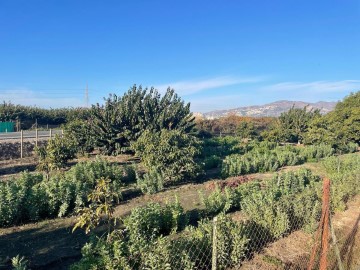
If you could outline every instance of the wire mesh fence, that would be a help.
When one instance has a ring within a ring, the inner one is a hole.
[[[309,208],[306,200],[300,200],[303,204],[297,208],[286,200],[273,201],[271,207],[257,210],[264,213],[262,220],[256,219],[256,215],[235,216],[222,213],[212,218],[199,220],[197,226],[189,226],[183,230],[163,236],[164,232],[153,231],[154,235],[161,236],[134,241],[140,246],[128,248],[129,239],[127,243],[120,241],[124,245],[116,265],[116,269],[207,269],[330,269],[360,269],[360,260],[358,265],[354,258],[360,256],[359,237],[356,243],[356,235],[359,228],[360,215],[359,208],[353,208],[354,213],[358,214],[357,218],[353,216],[349,227],[334,225],[331,216],[330,181],[326,178],[320,191],[323,205],[313,205]]]

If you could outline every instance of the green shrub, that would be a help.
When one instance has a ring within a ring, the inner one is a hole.
[[[150,171],[141,176],[137,176],[137,185],[141,190],[144,194],[153,194],[163,190],[164,186],[165,178],[163,173],[159,172],[155,169],[151,169]]]
[[[275,171],[282,167],[302,164],[307,161],[311,161],[318,160],[325,157],[328,157],[335,154],[335,150],[330,146],[326,145],[308,146],[302,148],[291,146],[276,146],[272,143],[260,143],[249,152],[243,155],[232,155],[228,156],[223,160],[222,169],[222,177],[237,176],[247,174],[260,172]]]
[[[97,180],[103,177],[110,180],[111,189],[118,193],[121,198],[121,189],[123,185],[122,179],[127,177],[126,171],[118,166],[101,159],[97,159],[93,161],[79,163],[66,172],[59,172],[52,175],[47,179],[43,175],[26,173],[21,174],[19,178],[4,182],[0,182],[0,226],[7,226],[24,223],[30,221],[36,221],[44,218],[57,216],[61,217],[71,214],[73,211],[88,205],[88,196],[96,186]]]
[[[37,167],[40,171],[44,171],[47,172],[64,167],[66,165],[67,161],[74,158],[76,153],[76,146],[73,140],[65,137],[60,137],[59,135],[55,135],[54,139],[50,139],[46,145],[41,147],[36,147],[35,150],[39,158],[39,163]]]
[[[251,194],[260,190],[260,183],[255,180],[242,184],[234,188],[230,187],[225,187],[224,191],[218,187],[206,197],[202,192],[199,192],[200,199],[205,209],[205,214],[207,217],[211,217],[217,214],[221,213],[225,213],[236,210],[240,210],[240,204],[243,199]]]
[[[319,144],[321,145],[312,145],[304,147],[300,149],[300,154],[305,157],[307,161],[318,161],[322,158],[331,156],[335,153],[335,149],[333,148],[329,145],[323,144]]]
[[[357,194],[360,194],[360,157],[356,154],[352,154],[341,159],[337,157],[332,157],[325,159],[322,163],[326,170],[331,181],[331,207],[333,211],[342,211],[346,209],[346,204],[351,198]]]
[[[90,123],[86,121],[78,119],[69,122],[65,125],[64,132],[65,137],[72,141],[74,143],[74,147],[76,147],[76,152],[80,153],[83,155],[87,153],[91,153],[94,150],[95,142],[93,135],[92,133],[91,135],[91,130],[89,127]]]
[[[125,219],[124,223],[129,232],[129,240],[132,246],[138,249],[145,248],[161,235],[167,235],[178,230],[182,226],[186,223],[186,218],[182,208],[177,199],[173,203],[169,203],[163,206],[157,203],[151,203],[143,207],[134,208],[129,216]]]
[[[208,269],[212,263],[212,257],[213,243],[216,242],[217,258],[217,269],[237,268],[246,258],[251,258],[254,252],[258,252],[268,243],[286,235],[295,230],[301,229],[308,232],[314,232],[317,228],[321,212],[321,206],[322,186],[319,177],[314,175],[309,170],[301,169],[297,171],[276,174],[272,179],[265,182],[260,189],[260,182],[251,182],[245,183],[233,189],[228,188],[223,191],[217,189],[205,199],[208,216],[218,213],[216,225],[216,241],[213,241],[214,221],[207,219],[199,220],[197,226],[189,226],[183,231],[175,235],[169,235],[175,228],[180,229],[179,221],[183,221],[184,214],[181,206],[176,202],[170,207],[157,204],[151,204],[145,207],[136,209],[125,222],[126,233],[114,232],[107,238],[100,238],[97,242],[85,245],[82,251],[84,257],[71,269]],[[360,158],[356,155],[352,155],[340,160],[333,158],[325,159],[323,163],[333,177],[332,186],[338,188],[348,185],[349,189],[341,190],[335,189],[331,191],[343,202],[355,194],[360,192],[358,185],[359,179]],[[234,221],[228,216],[221,212],[231,211],[230,206],[237,210],[241,208],[247,216],[248,221],[239,223]],[[226,194],[227,189],[231,192],[232,196]],[[344,178],[337,178],[344,174]]]
[[[201,201],[205,208],[205,212],[207,216],[213,216],[221,212],[227,213],[231,208],[234,208],[234,204],[235,204],[241,200],[237,197],[238,195],[234,189],[231,189],[227,187],[226,187],[223,192],[220,188],[217,187],[214,192],[210,193],[206,198],[203,193],[199,193]]]
[[[241,207],[251,220],[262,227],[269,232],[271,239],[277,239],[293,230],[303,228],[307,230],[315,229],[316,223],[320,217],[321,205],[321,198],[319,190],[321,191],[320,178],[312,174],[309,170],[302,169],[296,172],[289,172],[276,175],[268,184],[266,189],[255,192],[244,198],[241,202]]]
[[[221,165],[222,160],[219,156],[213,155],[212,156],[206,157],[204,160],[204,169],[207,170],[220,167]]]
[[[195,178],[199,173],[199,167],[195,160],[195,158],[200,152],[201,145],[197,138],[177,130],[168,130],[164,129],[157,133],[154,133],[146,130],[132,146],[136,153],[141,159],[145,167],[149,170],[154,169],[162,173],[167,181],[177,181]]]

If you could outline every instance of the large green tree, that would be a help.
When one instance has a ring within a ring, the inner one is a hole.
[[[273,123],[271,128],[263,133],[263,137],[271,141],[284,142],[298,142],[303,140],[309,126],[311,120],[321,115],[319,110],[309,110],[307,106],[303,108],[296,108],[293,106],[290,110],[281,114],[277,120]]]
[[[96,144],[107,154],[113,154],[127,149],[131,143],[137,140],[145,130],[149,130],[153,132],[157,132],[163,129],[172,130],[179,130],[186,133],[190,132],[193,128],[195,124],[193,115],[190,111],[190,103],[185,104],[183,100],[173,91],[170,87],[162,97],[157,90],[153,88],[150,89],[134,86],[121,97],[114,95],[110,95],[105,101],[104,105],[97,104],[92,106],[91,115],[91,126],[96,138]]]
[[[305,139],[306,143],[313,144],[324,142],[332,145],[332,146],[340,148],[345,147],[349,142],[360,143],[360,91],[348,95],[343,101],[338,103],[333,111],[323,116],[318,116],[311,121],[309,129]]]

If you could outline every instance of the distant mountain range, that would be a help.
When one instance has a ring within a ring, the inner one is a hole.
[[[321,114],[326,114],[334,109],[337,102],[325,102],[321,101],[319,102],[313,103],[298,101],[293,101],[281,100],[269,104],[241,107],[233,109],[223,110],[218,110],[212,111],[205,113],[195,113],[196,116],[201,116],[207,119],[212,119],[221,117],[226,116],[230,114],[241,116],[262,117],[268,116],[275,117],[280,116],[280,114],[289,110],[293,105],[297,108],[302,108],[308,105],[308,109],[320,109]]]

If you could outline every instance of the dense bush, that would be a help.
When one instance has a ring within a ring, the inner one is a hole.
[[[300,149],[299,154],[303,156],[307,161],[318,161],[322,158],[331,156],[335,153],[335,149],[333,148],[329,145],[323,144],[319,144],[321,145],[312,145],[301,148]]]
[[[331,206],[333,211],[338,210],[342,211],[346,209],[346,205],[347,201],[351,199],[355,195],[360,193],[360,155],[351,155],[340,158],[336,157],[332,157],[328,158],[323,161],[323,165],[327,172],[331,181]]]
[[[197,176],[199,172],[199,167],[195,160],[196,156],[199,154],[201,145],[197,138],[177,130],[168,130],[164,129],[158,133],[154,133],[148,130],[143,133],[137,141],[137,142],[132,145],[135,150],[137,156],[141,157],[141,159],[145,167],[149,170],[154,169],[162,173],[167,181],[178,181],[187,179],[191,179]]]
[[[60,137],[59,135],[55,135],[55,137],[49,140],[47,144],[43,146],[35,148],[35,152],[38,154],[39,162],[37,168],[41,171],[47,172],[64,167],[66,165],[67,161],[74,158],[76,153],[76,146],[73,140],[69,138],[65,137]]]
[[[316,110],[309,109],[307,105],[303,108],[296,108],[293,106],[286,112],[284,112],[271,124],[270,129],[262,133],[262,137],[263,137],[270,141],[283,142],[298,142],[303,140],[310,125],[311,121],[315,118],[320,116],[320,110],[316,109]]]
[[[44,218],[57,216],[61,217],[70,214],[77,208],[82,207],[88,203],[88,195],[94,189],[97,180],[103,177],[109,179],[111,187],[121,196],[121,188],[123,184],[123,179],[127,177],[126,170],[100,159],[95,160],[97,161],[80,163],[76,165],[66,172],[60,172],[50,176],[49,179],[45,179],[43,175],[26,173],[21,174],[19,178],[4,182],[0,182],[0,226],[7,226],[32,221],[36,221]]]
[[[360,144],[360,90],[355,93],[352,93],[342,101],[338,102],[334,110],[329,113],[322,116],[315,117],[310,123],[307,133],[305,135],[305,142],[309,144],[314,144],[325,143],[330,145],[333,147],[342,151],[346,151],[346,145],[350,142]]]
[[[190,110],[190,103],[186,104],[170,87],[162,97],[155,88],[143,89],[134,85],[123,96],[111,95],[106,99],[104,105],[97,104],[92,106],[90,113],[91,130],[93,132],[96,144],[104,154],[110,155],[117,154],[121,152],[129,151],[130,144],[136,141],[142,135],[144,131],[149,130],[153,133],[157,133],[164,129],[169,130],[178,130],[184,133],[189,133],[193,128],[195,124],[194,119]]]
[[[275,171],[282,167],[302,164],[307,161],[319,160],[320,159],[335,154],[335,150],[330,146],[322,144],[314,146],[297,147],[291,146],[277,146],[272,143],[261,143],[257,145],[253,146],[252,150],[243,155],[234,154],[226,157],[223,162],[222,171],[223,177],[236,176],[252,173],[272,171]]]
[[[222,212],[226,213],[233,210],[240,210],[240,205],[242,200],[247,196],[252,193],[260,190],[260,183],[255,180],[250,182],[242,184],[234,188],[226,187],[222,190],[218,187],[211,193],[207,197],[200,191],[200,199],[205,209],[205,214],[210,217]]]
[[[240,154],[245,153],[246,149],[246,144],[243,143],[241,139],[233,136],[225,136],[223,137],[215,137],[208,139],[204,139],[203,142],[203,146],[201,154],[201,157],[204,158],[212,156],[224,157],[231,154],[236,154],[234,153]]]
[[[158,171],[155,169],[150,169],[149,171],[141,176],[139,174],[137,177],[137,185],[141,190],[144,194],[153,194],[163,190],[164,186],[165,178],[163,173]]]
[[[204,169],[207,170],[217,168],[221,166],[222,160],[221,158],[215,155],[211,155],[213,156],[206,157],[203,162]]]
[[[186,224],[186,218],[183,209],[178,200],[176,200],[163,206],[157,203],[150,203],[144,207],[140,207],[133,209],[130,216],[125,219],[124,223],[129,232],[129,240],[132,245],[140,249],[147,246],[149,244],[155,239],[161,235],[167,235],[178,230]]]
[[[145,245],[141,247],[135,247],[129,242],[124,234],[114,232],[108,238],[101,238],[97,241],[85,245],[82,250],[83,257],[81,261],[72,266],[71,270],[99,269],[150,269],[154,270],[161,269],[206,269],[211,266],[213,227],[212,221],[205,220],[200,222],[198,227],[188,227],[186,231],[175,238],[159,236],[151,240],[147,241]],[[236,223],[228,217],[224,215],[219,215],[217,222],[217,232],[216,236],[218,269],[225,269],[232,266],[238,265],[246,256],[249,239],[247,233],[247,224]]]
[[[295,165],[303,163],[302,157],[293,152],[287,151],[277,150],[264,152],[252,151],[243,155],[233,155],[226,157],[223,162],[222,173],[223,177],[236,176],[252,173],[272,171],[276,171],[281,167],[289,165]]]
[[[89,126],[90,124],[88,121],[76,119],[76,120],[70,122],[66,124],[64,129],[64,133],[67,138],[73,142],[75,149],[76,147],[76,152],[81,154],[84,155],[84,154],[92,152],[94,150],[95,142],[94,137]]]
[[[272,238],[276,239],[289,232],[295,229],[303,228],[308,229],[314,228],[316,222],[320,216],[320,211],[321,199],[318,194],[318,190],[322,188],[319,182],[320,178],[314,175],[308,170],[303,169],[296,172],[289,172],[276,175],[268,184],[266,188],[250,194],[243,199],[241,206],[244,211],[253,221],[267,230]]]

